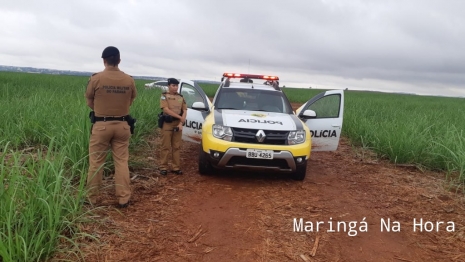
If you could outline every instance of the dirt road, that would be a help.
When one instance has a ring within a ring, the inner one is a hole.
[[[249,174],[237,173],[202,176],[197,173],[197,159],[198,145],[185,142],[183,146],[184,176],[170,174],[163,178],[155,171],[156,165],[149,152],[139,156],[139,161],[145,161],[153,167],[133,170],[134,203],[125,210],[114,209],[112,181],[108,180],[109,187],[104,191],[102,206],[96,211],[98,224],[89,226],[84,230],[99,238],[101,243],[89,241],[86,249],[86,261],[465,261],[465,212],[462,195],[453,193],[445,189],[442,174],[420,171],[411,167],[399,167],[371,158],[367,152],[357,151],[343,139],[337,152],[316,152],[311,155],[305,181],[294,181],[284,176],[264,174]],[[438,231],[427,232],[432,226],[426,221],[440,222]],[[390,233],[380,226],[390,222]],[[414,227],[414,218],[417,225],[423,220],[423,233],[418,226]],[[313,229],[313,232],[295,232],[296,228],[300,231]],[[300,218],[306,227],[300,227]],[[158,144],[155,138],[151,145]]]

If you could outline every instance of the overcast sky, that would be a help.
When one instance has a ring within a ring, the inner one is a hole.
[[[392,92],[412,92],[422,94],[465,96],[465,0],[290,0],[286,1],[224,0],[154,0],[150,1],[130,0],[81,0],[77,1],[51,0],[0,0],[0,65],[7,65],[96,72],[103,69],[101,54],[105,46],[114,45],[120,49],[122,61],[119,68],[128,74],[195,79],[218,80],[224,72],[264,74],[280,76],[280,84],[291,87],[373,90]]]

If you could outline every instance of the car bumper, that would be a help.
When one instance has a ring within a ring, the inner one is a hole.
[[[258,144],[238,143],[221,140],[214,137],[208,134],[204,134],[204,138],[202,142],[203,151],[206,157],[213,167],[220,169],[233,169],[238,170],[261,171],[291,172],[295,172],[299,166],[304,164],[309,159],[310,155],[311,143],[309,142],[297,145],[270,145]],[[247,158],[247,149],[254,149],[273,150],[273,159],[263,159]]]
[[[212,150],[208,153],[204,152],[209,160],[213,167],[220,169],[233,169],[238,170],[261,171],[286,172],[295,172],[298,166],[303,164],[307,161],[306,156],[298,156],[294,157],[289,151],[282,151],[274,152],[273,159],[263,159],[247,158],[246,154],[246,150],[237,148],[231,148],[224,152],[220,152]],[[296,160],[300,158],[300,162]]]

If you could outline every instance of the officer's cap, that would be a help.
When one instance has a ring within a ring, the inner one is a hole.
[[[116,47],[112,46],[109,46],[105,48],[102,53],[102,58],[106,58],[111,56],[115,56],[120,54],[118,49]]]
[[[178,85],[179,83],[179,81],[177,79],[173,78],[168,78],[167,83],[168,81],[168,85],[174,84]]]

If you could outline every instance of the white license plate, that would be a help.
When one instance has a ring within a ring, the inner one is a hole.
[[[246,157],[249,158],[267,159],[273,159],[273,151],[271,150],[265,150],[251,149],[247,149],[246,152]]]

